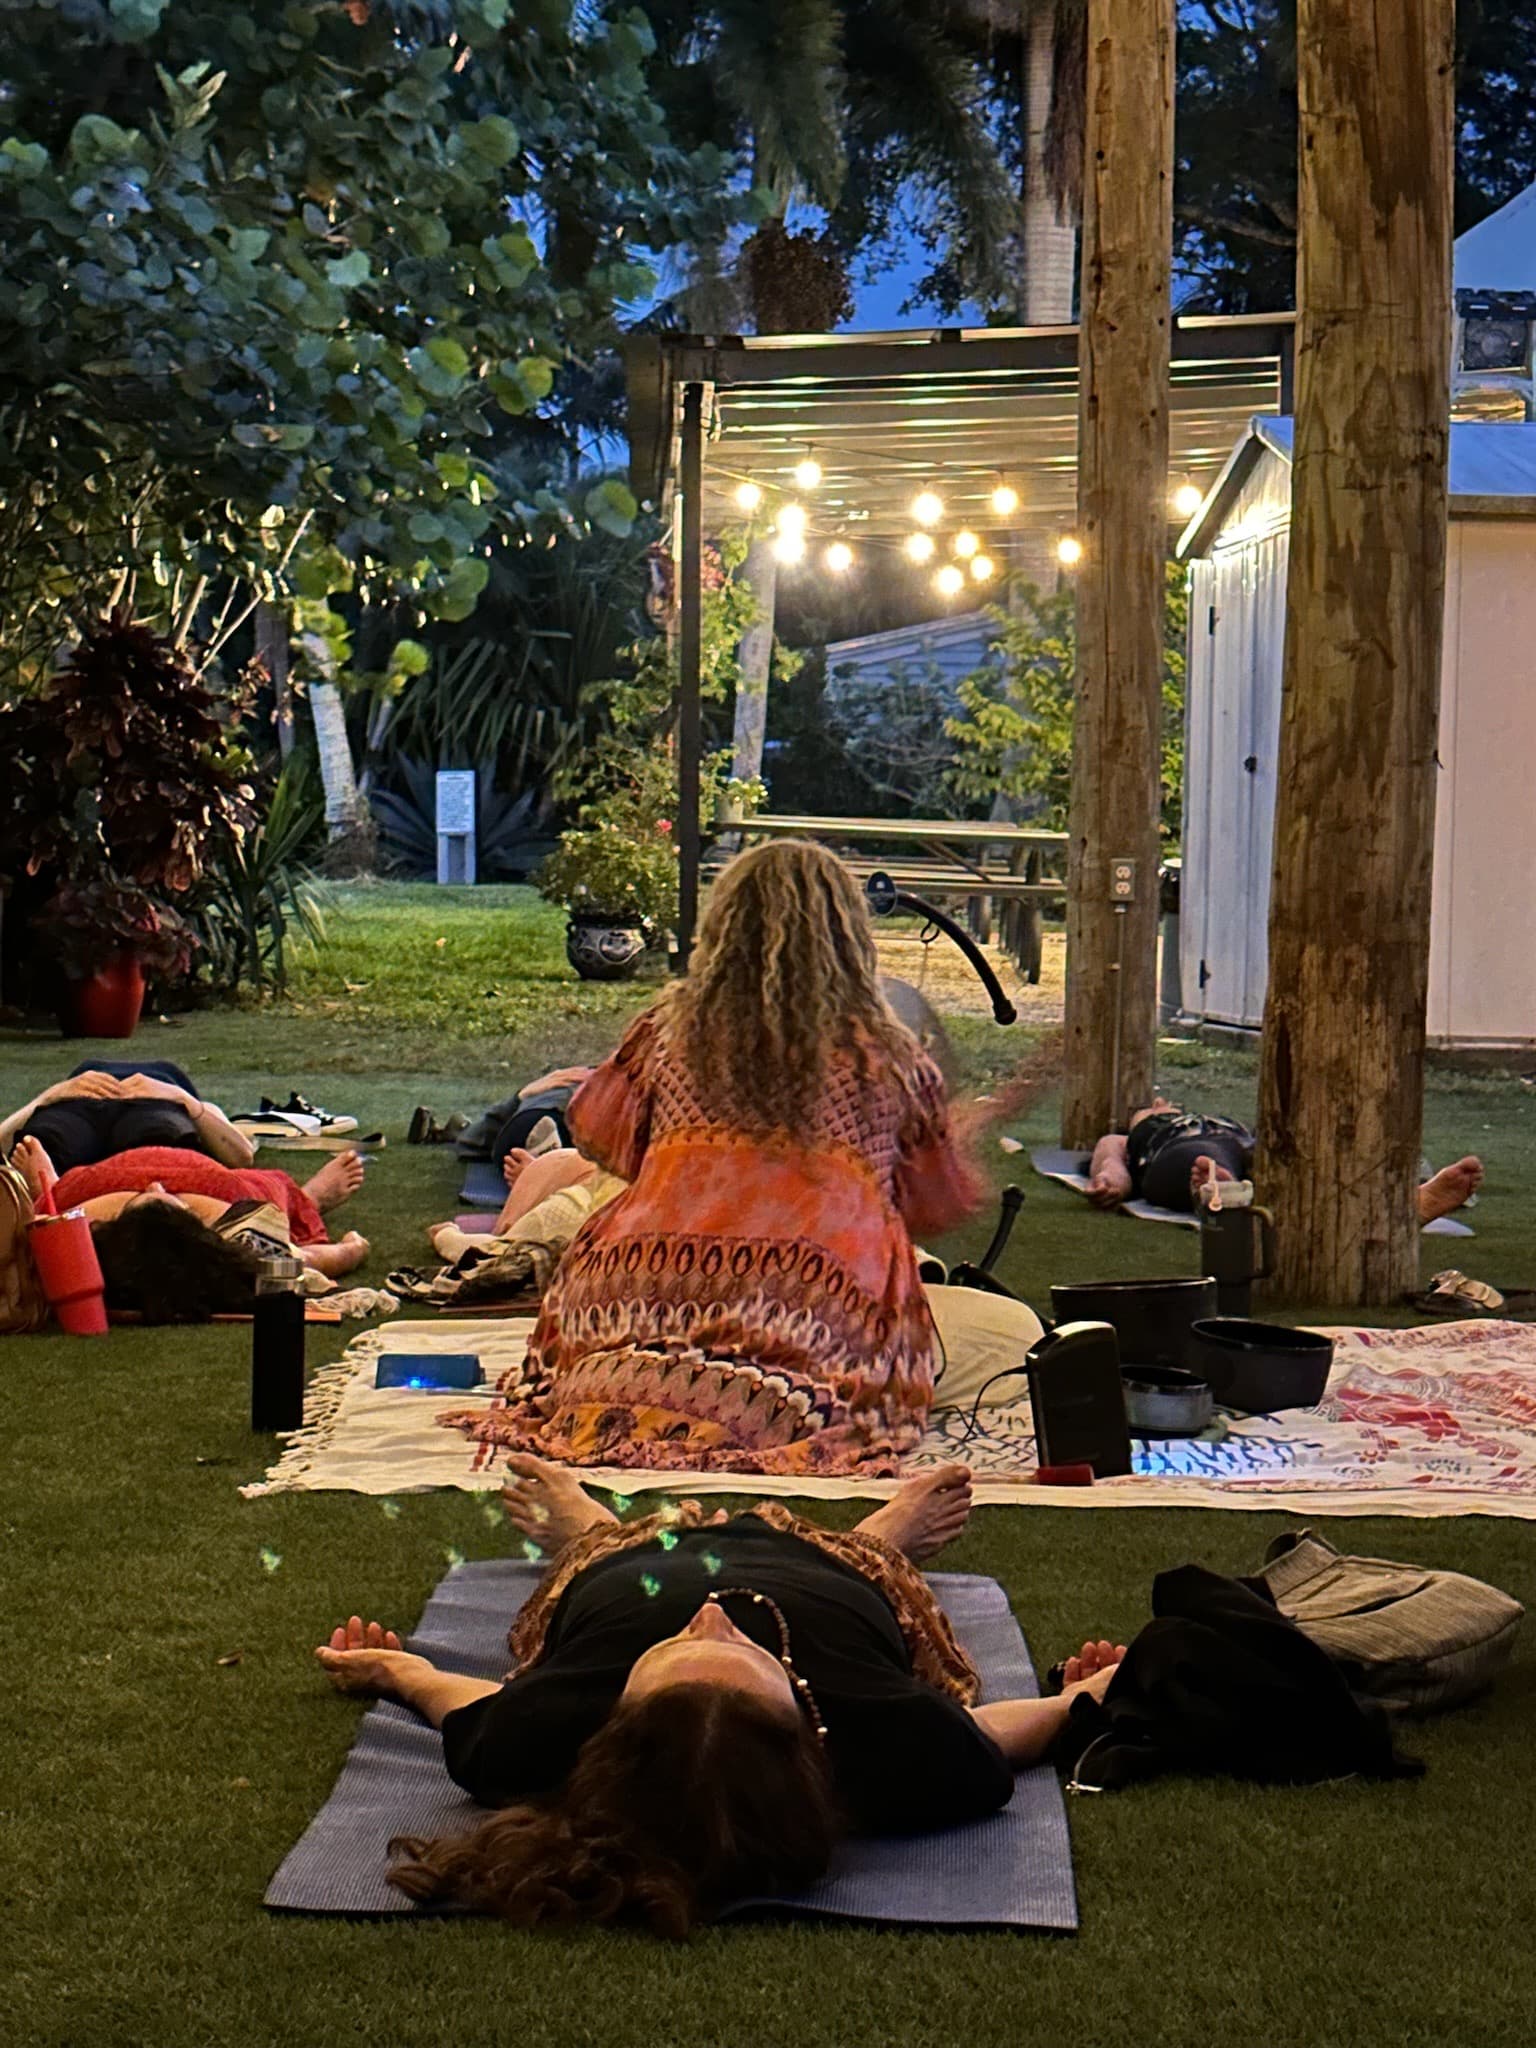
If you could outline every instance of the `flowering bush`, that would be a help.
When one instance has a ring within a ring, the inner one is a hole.
[[[535,879],[544,898],[564,905],[574,914],[606,917],[615,922],[638,922],[657,935],[675,924],[678,910],[678,860],[671,818],[645,817],[639,808],[616,800],[603,820],[564,832]]]

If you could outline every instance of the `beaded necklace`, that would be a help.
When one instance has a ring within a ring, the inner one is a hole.
[[[792,1661],[789,1628],[781,1609],[769,1596],[746,1587],[730,1587],[710,1592],[707,1603],[717,1605],[729,1598],[740,1597],[766,1609],[776,1624],[780,1643],[779,1660],[796,1696],[798,1704],[805,1713],[819,1742],[825,1743],[828,1732],[809,1684],[796,1670]]]

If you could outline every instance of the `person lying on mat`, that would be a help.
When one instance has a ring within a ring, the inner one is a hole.
[[[572,1099],[567,1118],[578,1152],[629,1185],[584,1222],[557,1268],[529,1346],[526,1386],[493,1412],[440,1418],[483,1441],[575,1463],[786,1473],[895,1472],[899,1455],[917,1443],[932,1402],[936,1359],[934,1322],[919,1278],[912,1238],[950,1229],[976,1207],[981,1184],[952,1135],[942,1075],[881,996],[873,933],[861,888],[836,857],[815,844],[786,840],[739,854],[712,884],[689,971],[628,1029],[618,1049]]]
[[[977,1703],[978,1677],[916,1567],[963,1530],[970,1511],[970,1473],[949,1465],[908,1483],[849,1534],[823,1530],[770,1501],[739,1515],[706,1517],[696,1502],[624,1525],[584,1493],[573,1474],[532,1457],[512,1456],[504,1500],[513,1523],[553,1558],[548,1575],[510,1630],[515,1670],[502,1684],[454,1676],[401,1649],[397,1635],[353,1615],[315,1654],[339,1690],[401,1701],[440,1729],[448,1774],[482,1806],[501,1809],[461,1837],[395,1839],[391,1881],[413,1897],[499,1914],[517,1925],[631,1919],[678,1938],[739,1900],[797,1892],[825,1874],[843,1832],[900,1833],[959,1825],[995,1813],[1011,1799],[1015,1772],[1044,1758],[1080,1693],[1102,1697],[1125,1646],[1090,1642],[1066,1665],[1059,1697]]]
[[[184,1149],[145,1147],[61,1174],[37,1137],[19,1141],[11,1158],[26,1180],[40,1214],[80,1208],[90,1221],[109,1309],[129,1310],[154,1323],[203,1321],[218,1313],[249,1313],[260,1248],[253,1248],[250,1221],[253,1210],[276,1211],[273,1226],[304,1265],[332,1280],[353,1271],[368,1256],[369,1242],[353,1230],[331,1242],[324,1216],[345,1202],[362,1183],[364,1168],[356,1151],[336,1152],[303,1188],[279,1170],[234,1169]]]
[[[1089,1169],[1089,1198],[1106,1209],[1137,1197],[1165,1209],[1191,1211],[1196,1207],[1199,1189],[1213,1177],[1220,1183],[1251,1178],[1256,1139],[1251,1129],[1232,1117],[1188,1112],[1161,1095],[1131,1115],[1129,1134],[1105,1134],[1095,1147]],[[1419,1221],[1427,1223],[1464,1205],[1481,1185],[1485,1171],[1479,1158],[1468,1156],[1434,1174],[1418,1188]]]
[[[69,1077],[45,1090],[0,1123],[0,1156],[8,1156],[18,1138],[30,1135],[39,1141],[60,1173],[101,1162],[115,1154],[147,1147],[175,1148],[203,1154],[233,1168],[249,1167],[256,1155],[254,1145],[217,1106],[203,1099],[188,1076],[171,1062],[98,1062],[77,1067]]]

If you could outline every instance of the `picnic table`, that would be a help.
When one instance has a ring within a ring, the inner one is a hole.
[[[1066,894],[1065,880],[1046,871],[1046,855],[1056,853],[1060,867],[1068,842],[1066,833],[999,821],[904,818],[860,818],[757,814],[728,829],[749,837],[793,836],[817,840],[838,849],[849,868],[864,881],[876,871],[887,873],[898,888],[940,899],[964,898],[972,933],[985,944],[992,936],[993,904],[999,905],[999,936],[1031,984],[1039,983],[1043,934],[1042,903]]]

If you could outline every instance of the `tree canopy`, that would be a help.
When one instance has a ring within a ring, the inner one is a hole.
[[[730,166],[714,147],[676,148],[648,83],[654,40],[642,14],[580,0],[371,0],[282,5],[280,0],[10,0],[0,75],[0,620],[11,676],[36,675],[84,616],[121,594],[129,577],[193,606],[211,578],[316,597],[353,583],[413,592],[440,616],[464,616],[485,581],[492,530],[623,529],[635,509],[622,485],[606,480],[572,502],[572,452],[541,419],[563,374],[581,374],[614,334],[617,311],[651,293],[655,252],[720,236],[732,214]]]

